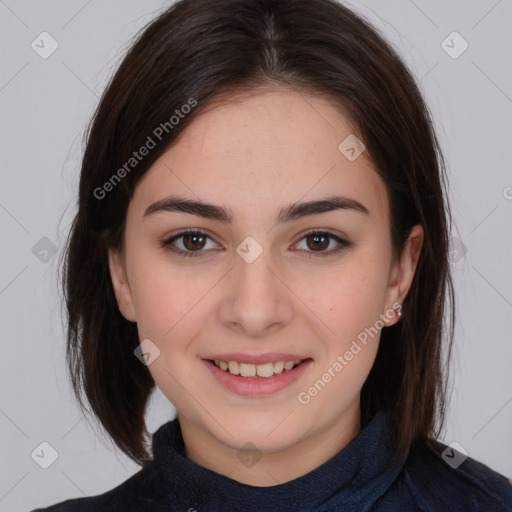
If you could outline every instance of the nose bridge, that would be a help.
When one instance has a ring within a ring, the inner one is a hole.
[[[236,248],[235,263],[236,267],[235,271],[236,279],[245,291],[252,291],[253,295],[257,294],[270,286],[275,279],[272,269],[275,264],[272,256],[272,252],[267,240],[262,241],[261,236],[259,239],[260,243],[251,236],[247,236]]]
[[[267,297],[266,304],[272,300],[270,295],[275,284],[276,278],[272,269],[272,263],[269,251],[265,253],[258,256],[253,262],[248,262],[243,259],[237,263],[236,276],[238,293],[244,294],[240,298],[244,299],[254,297],[256,300],[261,293]]]
[[[235,267],[230,274],[229,284],[223,299],[221,311],[221,318],[223,322],[234,325],[254,336],[266,332],[269,327],[281,323],[286,323],[291,318],[292,308],[290,300],[286,293],[286,288],[275,274],[271,251],[263,249],[255,258],[254,245],[247,245],[243,243],[238,247],[235,262]],[[240,254],[241,249],[247,249],[245,253]]]
[[[236,295],[236,301],[238,305],[243,306],[247,313],[252,309],[253,314],[260,310],[260,315],[266,309],[270,310],[272,304],[276,299],[276,293],[278,293],[276,280],[278,281],[272,270],[272,264],[270,251],[266,250],[261,253],[254,261],[249,262],[241,258],[237,263],[234,279],[234,287]]]

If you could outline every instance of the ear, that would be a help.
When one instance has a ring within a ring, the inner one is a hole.
[[[385,314],[390,310],[397,309],[397,304],[401,305],[406,297],[412,283],[423,244],[424,234],[422,226],[418,224],[412,228],[405,245],[404,250],[399,260],[394,265],[392,270],[386,298],[386,305]],[[386,326],[391,326],[399,320],[398,313],[393,318],[389,319],[389,315],[385,315],[384,321]]]
[[[117,301],[119,309],[123,316],[129,321],[136,322],[135,307],[134,309],[132,294],[126,276],[126,274],[122,257],[118,250],[112,249],[108,249],[108,256],[110,274],[114,291]]]

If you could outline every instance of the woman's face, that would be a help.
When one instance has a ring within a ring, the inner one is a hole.
[[[402,260],[393,263],[388,202],[385,186],[359,146],[355,145],[347,118],[327,100],[291,92],[272,90],[216,107],[194,120],[176,144],[161,156],[138,183],[127,213],[124,256],[110,252],[111,273],[120,309],[126,318],[137,323],[143,351],[149,354],[149,369],[158,387],[176,407],[183,424],[235,450],[251,442],[260,452],[276,452],[330,433],[340,438],[342,431],[356,428],[360,391],[373,364],[379,344],[380,329],[399,320],[392,307],[401,304],[409,288],[421,246],[422,230],[416,225]],[[170,199],[214,205],[189,207],[185,211],[164,202]],[[230,374],[229,369],[249,375],[260,372],[260,378]],[[294,369],[283,370],[295,361],[304,361]],[[201,233],[180,236],[188,229]],[[336,198],[331,204],[314,203]],[[339,207],[343,197],[347,208]]]

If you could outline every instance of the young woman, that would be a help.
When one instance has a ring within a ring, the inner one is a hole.
[[[412,76],[398,55],[368,23],[334,0],[180,0],[143,30],[106,89],[91,124],[81,170],[78,211],[69,238],[64,281],[69,319],[68,358],[74,389],[85,410],[85,400],[116,444],[142,469],[116,488],[99,496],[70,500],[42,510],[51,511],[368,511],[512,511],[512,488],[503,475],[437,440],[446,412],[446,376],[442,371],[443,356],[450,354],[454,321],[453,288],[448,257],[450,218],[443,159],[427,108]],[[145,408],[156,385],[177,410],[177,417],[161,426],[150,440],[145,423]]]

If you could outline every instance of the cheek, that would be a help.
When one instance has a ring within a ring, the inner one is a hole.
[[[382,269],[372,268],[365,265],[364,259],[359,258],[350,271],[346,268],[330,278],[315,282],[314,287],[304,288],[302,293],[309,293],[309,301],[317,326],[322,326],[317,331],[322,345],[313,378],[301,395],[302,399],[310,399],[322,413],[334,421],[340,410],[346,409],[357,397],[374,363],[377,353],[383,324],[379,322],[384,300],[385,282],[382,278]]]
[[[169,271],[169,267],[162,258],[156,258],[153,250],[144,248],[140,250],[126,251],[132,256],[127,262],[128,271],[130,276],[130,288],[137,319],[137,323],[141,339],[146,338],[162,340],[163,334],[171,328],[175,322],[175,318],[179,313],[180,307],[183,303],[183,293],[180,298],[180,283]],[[128,240],[128,244],[136,245],[136,241]]]
[[[386,278],[388,270],[386,266],[360,253],[352,258],[348,259],[338,269],[312,279],[308,276],[297,277],[297,282],[301,283],[297,293],[324,324],[328,335],[342,343],[351,337],[355,336],[367,327],[374,325],[382,312],[387,286]]]
[[[179,284],[169,279],[169,276],[162,274],[159,279],[155,279],[151,274],[146,274],[145,278],[136,282],[133,290],[134,304],[137,316],[137,321],[139,328],[144,332],[144,337],[154,338],[163,341],[165,333],[177,322],[177,318],[184,315],[181,311],[184,306],[183,301],[183,297],[179,295]]]
[[[147,258],[142,265],[138,267],[138,274],[134,280],[133,293],[137,318],[137,327],[140,341],[148,339],[158,348],[158,355],[148,368],[157,386],[172,403],[174,407],[186,412],[193,411],[188,395],[182,391],[190,387],[187,381],[189,375],[188,368],[184,363],[194,357],[192,341],[196,338],[202,324],[201,319],[206,314],[205,309],[207,302],[205,295],[212,286],[207,279],[194,278],[187,274],[160,262],[150,263]]]
[[[220,276],[214,273],[174,264],[161,255],[157,256],[149,251],[132,258],[132,274],[133,278],[132,295],[136,312],[140,339],[150,338],[160,349],[164,353],[176,353],[184,350],[200,328],[211,304],[209,291],[213,289]]]

